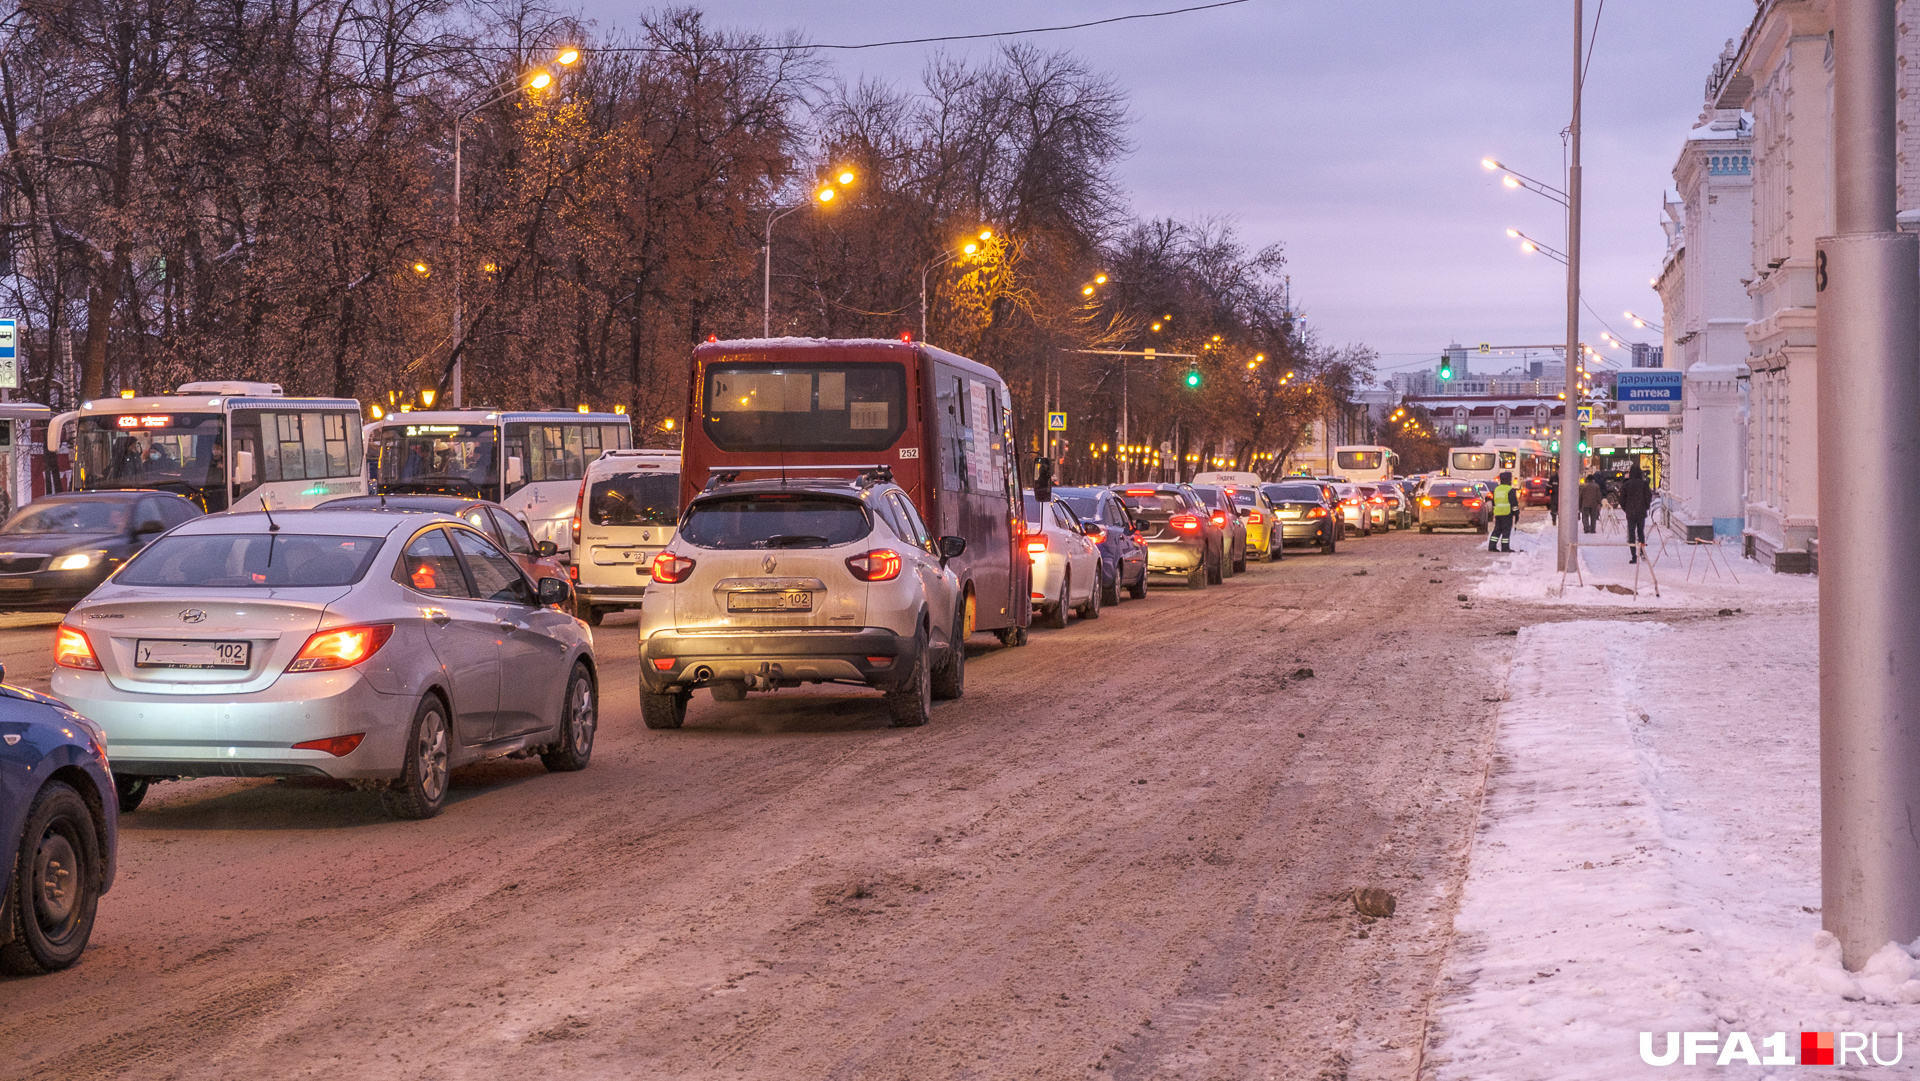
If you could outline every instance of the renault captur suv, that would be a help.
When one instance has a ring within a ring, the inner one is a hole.
[[[959,579],[947,564],[966,550],[964,537],[932,537],[909,497],[882,467],[855,479],[805,478],[710,484],[686,509],[673,540],[654,557],[640,624],[642,721],[656,729],[681,728],[693,690],[705,687],[719,701],[742,701],[748,693],[812,683],[861,684],[883,690],[895,726],[918,726],[931,719],[932,700],[960,698],[964,686],[965,638]]]

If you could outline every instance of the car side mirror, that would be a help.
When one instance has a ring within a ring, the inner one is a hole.
[[[166,526],[158,520],[148,519],[137,524],[132,531],[132,536],[135,540],[166,532]]]
[[[548,540],[536,542],[533,549],[533,554],[538,558],[552,557],[558,553],[558,548],[555,542]]]
[[[565,607],[571,604],[572,587],[565,579],[553,577],[545,577],[540,580],[538,590],[538,603],[544,607]]]
[[[943,565],[949,560],[956,558],[963,554],[967,547],[967,540],[963,537],[950,535],[939,538],[939,551]]]
[[[1098,522],[1091,519],[1080,519],[1079,524],[1082,534],[1088,536],[1097,536],[1102,534],[1103,528]]]

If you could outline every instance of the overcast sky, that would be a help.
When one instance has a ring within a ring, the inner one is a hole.
[[[1250,245],[1280,242],[1288,255],[1296,306],[1329,344],[1364,343],[1381,352],[1383,372],[1429,363],[1448,342],[1522,344],[1565,339],[1565,282],[1559,264],[1520,252],[1504,231],[1509,225],[1560,248],[1565,239],[1560,208],[1540,197],[1505,189],[1478,164],[1488,154],[1545,181],[1558,181],[1570,104],[1572,5],[1568,0],[1254,0],[1241,6],[1026,38],[1048,49],[1068,49],[1116,76],[1132,97],[1134,152],[1120,167],[1136,213],[1145,216],[1231,215]],[[1649,285],[1665,250],[1658,213],[1681,143],[1702,108],[1704,79],[1727,39],[1742,34],[1755,0],[1606,0],[1588,80],[1585,119],[1585,294],[1593,309],[1620,334],[1633,335],[1622,310],[1658,318],[1659,302]],[[846,43],[1027,28],[1186,6],[1181,0],[1060,0],[1044,5],[995,0],[920,0],[916,3],[808,3],[789,0],[708,0],[702,5],[714,24],[775,32],[797,29],[813,42]],[[932,50],[986,56],[995,42],[823,53],[849,80],[865,74],[912,87]],[[633,6],[611,0],[585,0],[585,13],[604,28],[631,26]],[[1605,327],[1585,314],[1582,333],[1592,342]],[[1589,23],[1600,0],[1586,0]]]

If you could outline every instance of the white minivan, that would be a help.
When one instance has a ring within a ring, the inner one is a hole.
[[[599,625],[607,612],[640,607],[649,583],[651,560],[674,538],[679,516],[680,453],[656,449],[608,449],[588,466],[580,487],[572,525],[573,553],[577,614],[591,625]]]

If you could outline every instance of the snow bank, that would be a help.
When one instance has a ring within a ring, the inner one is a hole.
[[[1617,511],[1604,512],[1598,533],[1580,538],[1603,546],[1580,548],[1581,576],[1566,575],[1563,593],[1562,576],[1555,568],[1556,534],[1544,510],[1529,509],[1513,538],[1514,553],[1496,558],[1476,588],[1481,599],[1628,609],[1751,607],[1756,603],[1816,602],[1818,582],[1811,576],[1779,574],[1758,563],[1741,559],[1737,545],[1688,545],[1672,535],[1649,531],[1649,566],[1629,564],[1623,516]]]
[[[1693,1073],[1643,1064],[1638,1034],[1650,1031],[1661,1048],[1667,1032],[1745,1031],[1756,1042],[1776,1032],[1830,1031],[1913,1035],[1920,1027],[1920,945],[1888,945],[1857,975],[1840,967],[1838,943],[1820,929],[1816,617],[1809,584],[1739,571],[1744,588],[1724,594],[1663,589],[1665,603],[1619,598],[1642,608],[1704,601],[1742,610],[1675,623],[1576,621],[1526,627],[1517,645],[1484,806],[1434,1020],[1431,1076],[1444,1079],[1620,1079]],[[1489,576],[1484,596],[1519,595],[1553,574],[1550,535],[1539,549]],[[1920,1056],[1910,1044],[1902,1067],[1815,1071],[1736,1065],[1699,1070],[1729,1078],[1900,1076],[1914,1071]]]

